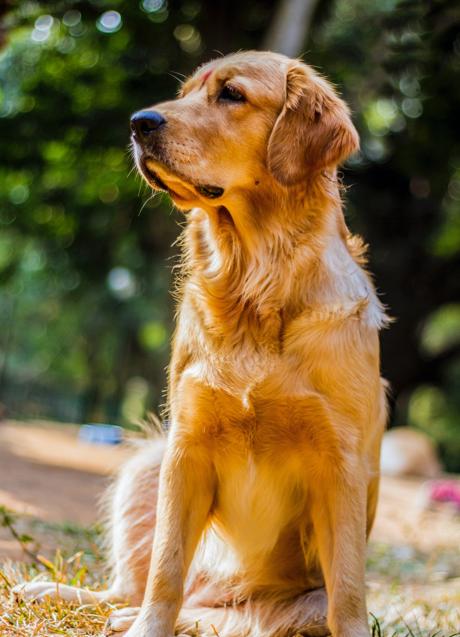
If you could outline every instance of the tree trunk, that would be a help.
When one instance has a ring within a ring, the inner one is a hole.
[[[281,0],[263,43],[265,49],[282,53],[290,57],[295,57],[301,55],[308,39],[315,10],[320,0]]]

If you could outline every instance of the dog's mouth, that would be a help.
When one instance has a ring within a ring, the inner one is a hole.
[[[141,171],[148,182],[154,189],[169,193],[172,199],[181,203],[195,199],[197,194],[207,199],[216,199],[220,197],[224,194],[224,188],[215,185],[205,184],[196,184],[191,181],[157,160],[150,157],[142,158],[140,163]]]
[[[211,199],[215,199],[222,196],[224,192],[224,189],[218,186],[206,185],[198,185],[194,188],[203,196]]]
[[[143,175],[144,175],[151,186],[158,190],[168,192],[169,190],[167,186],[159,177],[157,173],[147,166],[146,162],[143,160],[141,166]]]

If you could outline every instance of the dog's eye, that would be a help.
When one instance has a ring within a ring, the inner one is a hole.
[[[231,85],[227,83],[222,89],[218,97],[219,101],[245,102],[246,100],[245,96],[237,89]]]

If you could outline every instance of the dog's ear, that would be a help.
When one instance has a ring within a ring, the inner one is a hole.
[[[348,108],[344,102],[339,98],[330,84],[301,62],[297,62],[288,69],[286,81],[286,97],[284,106],[276,121],[268,142],[267,161],[269,169],[278,181],[285,185],[295,184],[305,179],[307,175],[330,166],[337,166],[359,148],[358,134],[351,120]]]

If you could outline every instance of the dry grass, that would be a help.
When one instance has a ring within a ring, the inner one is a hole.
[[[11,590],[15,585],[27,581],[44,579],[56,582],[56,586],[67,584],[80,587],[87,587],[96,590],[104,586],[103,557],[100,547],[100,528],[84,529],[71,525],[46,525],[36,520],[18,520],[9,514],[6,519],[3,510],[3,526],[8,526],[24,550],[24,562],[6,562],[0,565],[0,637],[33,637],[65,635],[76,637],[101,635],[106,621],[113,609],[120,606],[105,604],[84,605],[51,600],[41,603],[26,602],[12,595]],[[43,537],[45,534],[54,538],[57,545],[62,547],[50,559],[40,554],[40,550],[33,539],[35,535]]]
[[[48,600],[39,604],[14,600],[10,594],[11,588],[17,583],[30,580],[33,575],[24,565],[10,565],[0,570],[0,576],[3,581],[3,590],[0,595],[0,604],[2,612],[0,619],[0,634],[4,637],[22,637],[62,635],[83,636],[101,635],[107,618],[112,609],[109,605],[81,605]],[[70,583],[77,580],[73,577],[63,577],[59,574],[62,583]]]
[[[450,637],[459,635],[460,621],[460,595],[458,591],[459,582],[457,580],[457,593],[452,589],[453,583],[449,582],[442,585],[430,585],[422,587],[400,586],[395,587],[385,586],[378,590],[372,590],[368,595],[368,606],[371,610],[374,627],[373,634],[377,636],[382,635],[388,636],[399,635],[406,637]]]
[[[376,636],[383,635],[387,636],[400,635],[411,637],[449,637],[460,634],[460,553],[451,549],[435,548],[428,554],[422,552],[409,545],[396,547],[385,544],[372,543],[370,547],[368,561],[368,607],[374,617],[374,632]]]
[[[50,579],[54,582],[98,589],[104,586],[104,561],[100,546],[100,530],[58,525],[47,525],[35,520],[12,520],[13,528],[19,528],[17,535],[32,555],[24,555],[24,561],[0,564],[0,637],[49,637],[61,635],[72,637],[89,637],[103,634],[104,624],[115,606],[107,604],[82,605],[49,600],[41,604],[13,600],[10,590],[18,583],[35,579]],[[368,606],[374,616],[370,618],[374,637],[435,637],[449,637],[460,634],[460,565],[458,555],[441,551],[429,556],[410,550],[375,544],[371,549],[369,560],[369,583]],[[62,548],[50,559],[40,556],[30,537],[35,534],[43,536],[44,532]]]

